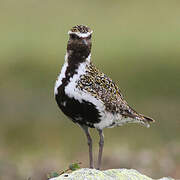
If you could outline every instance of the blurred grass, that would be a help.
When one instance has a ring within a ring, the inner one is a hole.
[[[171,175],[177,177],[176,169],[180,168],[180,160],[167,147],[172,144],[179,153],[180,127],[179,119],[180,115],[180,43],[180,14],[179,10],[180,2],[176,0],[145,1],[141,0],[131,1],[75,1],[46,1],[0,0],[0,20],[1,24],[0,35],[0,115],[1,119],[0,134],[0,167],[6,164],[12,164],[12,174],[19,179],[40,171],[39,164],[46,164],[41,168],[61,168],[66,163],[78,158],[87,164],[87,146],[83,132],[60,112],[54,100],[53,93],[53,88],[56,77],[60,70],[64,60],[68,36],[67,31],[76,24],[87,24],[94,30],[93,39],[92,60],[99,68],[113,79],[120,87],[127,101],[138,111],[153,117],[157,122],[149,129],[135,125],[127,125],[119,128],[105,129],[105,160],[110,158],[106,163],[112,166],[103,166],[107,168],[116,167],[111,161],[110,155],[115,149],[120,150],[128,144],[129,148],[133,150],[134,156],[145,149],[152,150],[155,155],[160,153],[163,149],[167,150],[168,157],[173,160],[174,165],[171,171],[166,171],[158,167],[148,174],[155,177]],[[98,135],[92,131],[95,142],[95,150],[97,150]],[[6,170],[0,168],[0,178]],[[128,167],[135,167],[130,164],[124,165]],[[145,172],[152,168],[146,168]],[[118,159],[117,163],[122,164]],[[18,176],[14,171],[19,172]]]

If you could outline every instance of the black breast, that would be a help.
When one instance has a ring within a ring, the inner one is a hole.
[[[96,123],[100,122],[100,116],[99,112],[95,106],[95,105],[90,102],[84,100],[81,102],[80,102],[74,98],[72,98],[66,95],[65,92],[65,88],[70,82],[70,78],[74,76],[73,75],[77,73],[76,70],[78,69],[79,63],[73,59],[69,59],[68,66],[65,73],[65,78],[62,79],[62,84],[57,88],[58,92],[55,97],[57,103],[59,107],[65,115],[72,119],[73,122],[78,123],[81,125],[85,125],[92,128],[94,127],[94,123]],[[76,56],[71,56],[74,57]]]
[[[72,119],[73,122],[78,123],[81,125],[85,125],[89,127],[94,128],[94,123],[96,123],[100,122],[100,117],[101,117],[98,110],[96,109],[95,105],[90,102],[88,102],[84,100],[81,102],[73,98],[68,97],[66,94],[65,94],[63,85],[58,88],[58,93],[55,97],[57,103],[59,107],[65,115]]]

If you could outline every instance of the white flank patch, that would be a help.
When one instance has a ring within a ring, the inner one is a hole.
[[[101,121],[99,123],[95,123],[94,126],[95,128],[103,130],[101,129],[111,126],[111,124],[115,121],[115,117],[112,113],[105,111],[105,108],[104,110],[101,114],[102,118],[101,116]]]
[[[80,37],[85,38],[87,37],[93,33],[93,31],[85,33],[76,32],[68,31],[68,34],[75,34]]]
[[[142,121],[137,120],[135,119],[129,118],[125,118],[119,114],[114,115],[111,113],[106,111],[102,114],[105,116],[102,117],[100,122],[95,124],[94,125],[95,128],[99,129],[108,128],[112,128],[116,126],[123,126],[124,124],[131,123],[138,123],[143,125],[144,126],[149,127],[148,124],[147,124]]]
[[[65,56],[65,61],[63,67],[62,66],[61,72],[57,78],[56,83],[55,81],[54,93],[54,97],[58,92],[57,90],[58,88],[62,83],[62,79],[65,78],[65,73],[68,65],[67,60],[68,56],[67,52]]]

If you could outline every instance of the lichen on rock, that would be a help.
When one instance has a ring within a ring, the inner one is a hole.
[[[113,169],[102,171],[94,169],[83,168],[72,172],[72,173],[67,174],[63,174],[58,177],[52,178],[49,180],[153,180],[153,179],[144,175],[133,169]],[[164,177],[162,178],[158,180],[173,180],[173,178],[168,177]]]

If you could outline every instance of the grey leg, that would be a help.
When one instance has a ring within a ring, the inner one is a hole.
[[[85,133],[87,138],[87,142],[89,147],[89,162],[90,168],[93,168],[93,161],[92,146],[92,141],[91,137],[89,133],[88,127],[86,126],[81,126]]]
[[[98,161],[97,169],[99,170],[101,165],[102,156],[104,143],[104,138],[103,131],[102,130],[98,130],[100,138],[99,144],[99,148]]]

